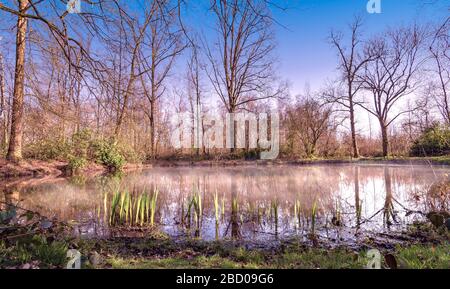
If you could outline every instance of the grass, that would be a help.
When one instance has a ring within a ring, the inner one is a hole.
[[[410,247],[404,248],[397,248],[399,261],[403,267],[407,268],[416,269],[434,269],[439,268],[446,269],[450,269],[450,246],[448,243],[447,245],[433,246],[428,246],[414,245]]]
[[[425,162],[429,161],[431,164],[436,165],[450,165],[450,155],[445,155],[447,156],[427,157],[401,157],[391,156],[386,158],[380,157],[374,157],[362,158],[357,161],[376,161],[394,161],[392,162],[399,161],[405,162],[412,161],[425,161]]]
[[[76,247],[84,257],[90,256],[94,251],[101,252],[102,260],[96,268],[139,269],[200,269],[204,268],[221,269],[237,269],[241,268],[258,269],[364,269],[368,263],[366,250],[354,251],[344,247],[332,249],[310,247],[300,244],[284,243],[274,248],[247,249],[241,245],[231,242],[221,241],[209,242],[193,239],[175,241],[164,235],[155,234],[148,238],[118,238],[106,240],[73,240],[70,244],[76,243]],[[15,267],[25,264],[36,264],[40,268],[64,268],[67,261],[66,257],[68,244],[62,241],[48,241],[40,236],[35,236],[32,241],[25,244],[13,244],[7,245],[0,242],[0,268]],[[426,244],[422,245],[400,246],[388,251],[380,249],[382,256],[388,253],[394,256],[400,268],[405,269],[450,269],[450,244],[445,241],[439,245]],[[83,268],[92,268],[90,263],[82,263]],[[382,261],[382,266],[387,269],[387,265]]]
[[[236,269],[240,268],[253,269],[263,268],[276,269],[287,269],[291,268],[300,269],[331,268],[363,268],[365,264],[364,258],[354,253],[344,250],[336,250],[334,251],[314,249],[302,251],[272,252],[260,250],[247,250],[240,247],[233,249],[223,249],[211,255],[207,255],[187,249],[178,252],[165,258],[160,257],[156,258],[151,257],[147,258],[135,258],[111,257],[108,261],[112,268],[123,269],[159,269],[163,268],[170,269],[203,269],[207,268],[216,269]]]
[[[31,263],[34,261],[38,261],[40,268],[63,268],[67,261],[66,255],[67,253],[68,247],[66,243],[61,241],[47,241],[44,236],[34,235],[32,239],[26,242],[17,242],[12,246],[8,246],[3,242],[0,241],[0,268],[7,267],[13,267]]]
[[[344,249],[326,249],[298,248],[294,246],[281,251],[247,250],[241,247],[230,249],[223,248],[212,254],[207,254],[190,249],[183,249],[167,257],[127,258],[116,256],[107,259],[110,267],[120,269],[135,269],[139,268],[154,269],[158,268],[175,269],[202,269],[206,268],[219,269],[235,269],[239,268],[260,269],[364,269],[368,262],[365,252],[355,252]],[[417,245],[404,248],[398,247],[393,254],[397,259],[400,268],[406,269],[450,269],[449,244],[437,245],[439,246]],[[383,267],[387,268],[383,261]]]
[[[201,256],[195,257],[190,260],[181,257],[177,257],[161,259],[124,259],[120,258],[116,259],[110,259],[112,268],[119,269],[208,269],[238,269],[240,268],[255,269],[259,266],[252,264],[245,264],[233,261],[226,258],[223,258],[217,255],[214,255],[210,257]]]

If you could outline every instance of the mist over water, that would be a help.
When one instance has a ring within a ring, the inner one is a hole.
[[[20,206],[38,211],[46,216],[73,223],[76,233],[86,237],[101,236],[145,236],[148,232],[156,229],[174,237],[194,237],[206,240],[239,239],[251,241],[267,241],[295,237],[307,240],[310,235],[335,242],[354,242],[367,235],[399,232],[415,221],[422,221],[427,212],[448,210],[449,204],[448,190],[450,179],[450,169],[442,167],[395,165],[312,165],[307,166],[178,167],[174,168],[158,168],[130,173],[120,177],[99,177],[86,180],[74,178],[36,184],[11,187],[3,190],[6,201],[20,201]],[[112,207],[114,196],[127,193],[136,199],[144,192],[151,194],[158,190],[154,211],[154,225],[149,224],[148,210],[142,213],[141,222],[126,221],[120,210]],[[117,214],[112,216],[112,209]]]

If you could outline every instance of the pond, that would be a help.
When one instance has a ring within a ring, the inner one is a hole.
[[[155,230],[174,237],[192,237],[208,240],[236,239],[254,241],[280,240],[295,237],[311,241],[311,234],[317,239],[327,239],[337,244],[356,241],[371,234],[382,234],[402,231],[408,224],[424,220],[427,212],[449,210],[450,167],[414,165],[341,164],[336,165],[278,166],[196,167],[161,167],[128,173],[122,176],[109,177],[103,176],[89,179],[75,178],[33,182],[18,182],[13,186],[4,186],[4,196],[7,202],[19,202],[21,207],[35,210],[48,217],[72,223],[77,234],[88,237],[133,236],[144,236]]]

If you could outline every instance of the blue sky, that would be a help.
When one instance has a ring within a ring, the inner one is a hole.
[[[335,51],[327,44],[326,39],[331,29],[340,30],[344,32],[348,31],[347,26],[355,15],[361,15],[364,19],[364,34],[368,36],[384,31],[388,27],[393,27],[414,22],[420,22],[424,23],[448,17],[449,11],[443,7],[449,6],[450,1],[439,1],[434,5],[422,4],[431,1],[409,0],[381,0],[382,14],[368,14],[366,8],[367,0],[301,0],[297,1],[285,1],[293,4],[297,3],[297,7],[286,12],[275,12],[278,20],[289,29],[277,27],[278,49],[277,53],[281,62],[280,72],[288,77],[292,84],[292,93],[302,92],[305,83],[309,83],[312,89],[318,89],[326,78],[335,79],[337,61]]]

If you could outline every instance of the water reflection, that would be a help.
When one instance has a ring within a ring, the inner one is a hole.
[[[423,214],[431,210],[448,210],[450,181],[450,169],[420,166],[333,165],[332,166],[278,167],[188,168],[159,168],[112,178],[103,177],[85,180],[73,180],[61,179],[56,182],[26,183],[18,186],[4,185],[2,190],[6,203],[19,203],[23,207],[39,211],[43,215],[77,223],[78,232],[83,235],[138,235],[150,230],[157,229],[176,236],[185,235],[210,240],[227,238],[252,240],[296,236],[314,240],[323,236],[333,239],[357,238],[360,233],[402,230],[409,223],[423,218]]]

